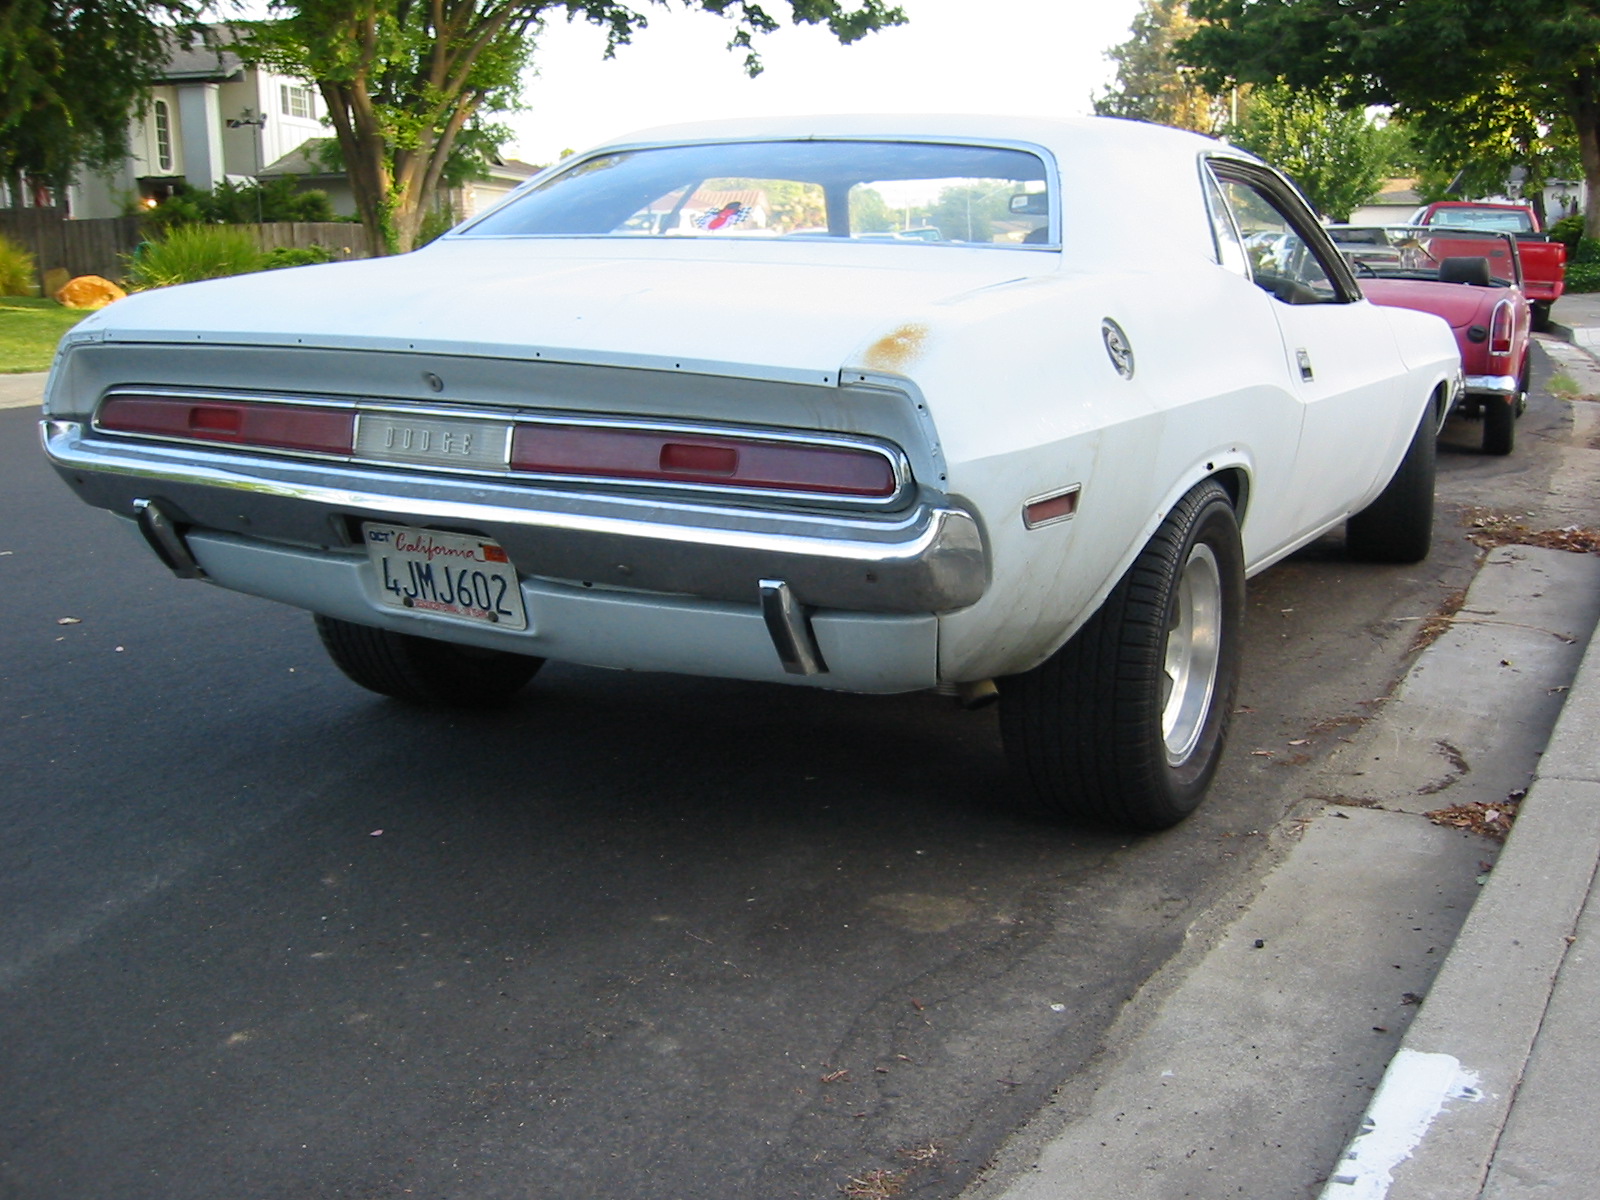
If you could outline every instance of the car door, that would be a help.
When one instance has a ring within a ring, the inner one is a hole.
[[[1289,493],[1272,501],[1285,506],[1291,528],[1301,531],[1322,527],[1343,517],[1371,489],[1403,427],[1408,434],[1418,414],[1397,389],[1404,372],[1395,340],[1381,311],[1365,302],[1346,264],[1294,190],[1270,169],[1244,160],[1217,158],[1208,164],[1244,249],[1243,271],[1267,295],[1282,338],[1290,389],[1302,407],[1301,433]]]

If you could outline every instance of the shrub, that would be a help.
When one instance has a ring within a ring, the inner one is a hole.
[[[1555,241],[1567,243],[1567,257],[1571,258],[1578,248],[1578,239],[1583,236],[1583,213],[1574,213],[1569,217],[1563,217],[1550,226],[1550,235]]]
[[[37,291],[35,258],[31,253],[0,235],[0,296],[34,296]]]
[[[277,247],[264,254],[263,269],[274,269],[328,263],[334,261],[334,256],[331,250],[321,245],[313,245],[309,247]]]
[[[1594,261],[1569,262],[1566,269],[1565,285],[1566,291],[1575,293],[1600,291],[1600,262]]]
[[[142,243],[128,259],[128,281],[134,289],[153,288],[253,272],[263,268],[264,256],[250,233],[238,227],[210,225],[189,225],[173,229],[158,240]]]
[[[140,212],[153,227],[164,230],[180,225],[201,223],[252,224],[263,222],[321,222],[337,220],[326,192],[318,189],[301,190],[295,176],[281,176],[258,183],[235,184],[225,180],[210,191],[181,186],[156,208]]]
[[[1575,247],[1569,247],[1570,260],[1579,263],[1591,263],[1600,262],[1600,240],[1580,237],[1577,241]]]

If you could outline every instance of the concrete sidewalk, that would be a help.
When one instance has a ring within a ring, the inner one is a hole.
[[[0,408],[7,408],[37,406],[41,403],[46,375],[43,371],[35,373],[0,373]]]
[[[1600,1193],[1600,1114],[1593,1096],[1593,1075],[1600,1056],[1600,657],[1592,640],[1506,846],[1373,1099],[1361,1129],[1331,1174],[1322,1200],[1518,1200],[1535,1197],[1573,1200]],[[1554,307],[1552,332],[1593,354],[1600,353],[1600,294],[1565,296]]]

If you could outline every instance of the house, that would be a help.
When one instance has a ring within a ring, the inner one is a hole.
[[[354,198],[347,178],[343,172],[329,167],[329,161],[338,161],[334,140],[324,136],[307,140],[277,160],[269,163],[257,173],[263,180],[285,175],[297,177],[303,185],[326,192],[333,210],[343,216],[355,215]],[[450,210],[458,220],[473,216],[493,205],[543,168],[531,164],[495,156],[487,165],[485,178],[469,181],[448,190],[440,199],[449,201]]]
[[[1394,178],[1386,181],[1376,196],[1350,213],[1348,224],[1357,225],[1399,225],[1408,223],[1410,217],[1423,202],[1415,189],[1418,181],[1414,178]]]
[[[182,183],[196,189],[211,189],[225,180],[250,181],[264,168],[325,131],[325,106],[310,82],[245,63],[237,53],[221,44],[230,36],[227,26],[205,26],[199,39],[184,45],[175,35],[169,60],[152,90],[144,113],[130,118],[127,159],[103,172],[87,172],[67,190],[67,209],[73,218],[119,217],[135,204],[155,205]]]

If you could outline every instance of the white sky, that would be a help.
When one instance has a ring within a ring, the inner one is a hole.
[[[603,59],[604,34],[592,25],[553,19],[539,39],[533,76],[524,91],[528,111],[503,118],[516,132],[506,155],[545,165],[566,149],[580,150],[616,135],[659,124],[716,117],[841,113],[962,112],[1062,116],[1084,115],[1113,72],[1104,52],[1126,40],[1140,0],[900,0],[909,24],[869,35],[845,48],[823,27],[788,27],[756,41],[766,70],[753,80],[744,76],[742,53],[725,49],[735,24],[704,13],[638,5],[650,14],[650,26],[608,61]],[[787,4],[773,0],[767,11],[787,16]]]

